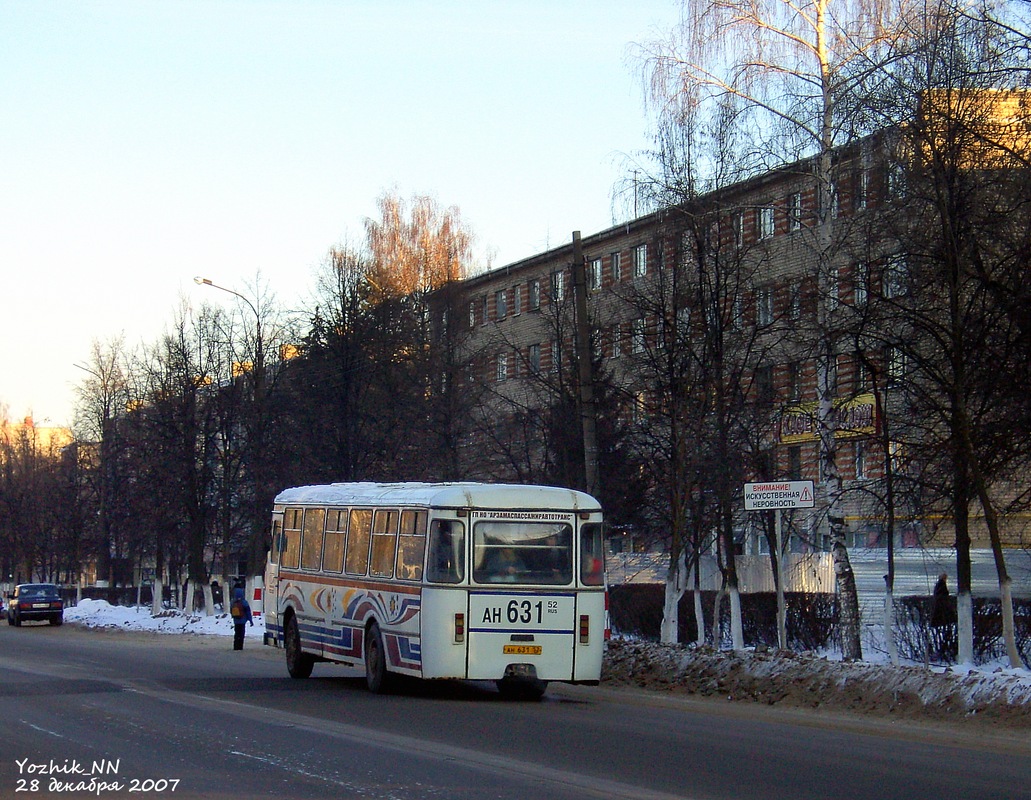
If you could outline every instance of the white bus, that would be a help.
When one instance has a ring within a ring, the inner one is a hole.
[[[607,626],[601,506],[591,495],[553,487],[468,483],[343,483],[286,489],[275,498],[273,514],[273,540],[265,575],[265,644],[284,648],[290,676],[307,678],[318,660],[364,666],[368,689],[382,692],[395,674],[431,679],[494,680],[502,693],[522,697],[541,697],[549,681],[595,684],[599,681]]]

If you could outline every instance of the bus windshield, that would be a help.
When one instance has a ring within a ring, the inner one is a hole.
[[[539,522],[483,521],[473,526],[473,580],[480,584],[513,583],[536,585],[565,585],[571,583],[573,572],[572,527],[568,523]]]

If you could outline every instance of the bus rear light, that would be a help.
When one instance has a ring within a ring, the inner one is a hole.
[[[465,638],[465,614],[460,612],[455,614],[454,621],[454,643],[463,643]]]
[[[590,636],[590,619],[589,615],[584,614],[579,617],[579,640],[581,644],[585,645],[589,644]]]

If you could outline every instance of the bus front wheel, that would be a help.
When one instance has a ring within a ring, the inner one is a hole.
[[[386,655],[382,636],[377,623],[372,623],[365,633],[364,648],[365,666],[367,687],[371,692],[379,694],[387,691],[390,684],[390,676],[386,666]]]
[[[288,620],[284,634],[284,647],[286,655],[287,666],[289,674],[292,678],[299,679],[307,678],[311,675],[314,664],[314,657],[307,653],[303,653],[296,616],[291,615]]]

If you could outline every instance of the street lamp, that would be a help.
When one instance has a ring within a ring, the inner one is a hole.
[[[265,408],[265,357],[262,330],[262,318],[256,306],[249,298],[234,290],[214,283],[211,279],[196,275],[194,282],[200,286],[209,286],[235,296],[246,303],[255,316],[255,349],[252,376],[253,401],[256,411],[255,418],[256,424],[251,433],[252,452],[256,455],[251,464],[252,478],[255,484],[255,499],[261,496],[261,488],[266,482],[266,470],[264,449],[263,444],[266,436],[264,420]],[[252,529],[251,539],[248,549],[248,565],[250,574],[246,576],[247,588],[249,597],[254,574],[257,574],[259,557],[263,563],[264,549],[261,545],[262,529],[256,525]]]
[[[255,315],[257,321],[260,327],[260,315],[254,304],[244,295],[232,289],[215,284],[211,279],[200,276],[195,276],[193,280],[198,285],[208,286],[231,294],[244,301],[250,308]]]

